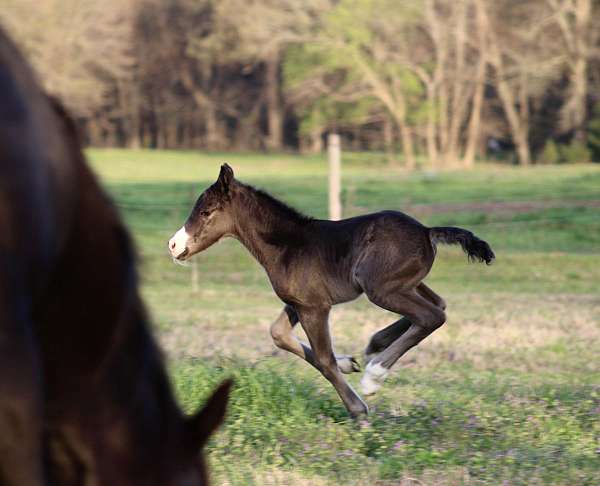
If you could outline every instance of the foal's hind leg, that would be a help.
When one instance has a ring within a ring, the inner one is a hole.
[[[372,359],[368,364],[361,382],[363,393],[371,394],[376,392],[387,375],[391,367],[400,357],[443,324],[446,318],[442,305],[443,301],[440,297],[439,306],[432,303],[434,293],[426,287],[420,291],[415,289],[392,296],[387,295],[369,295],[370,300],[376,304],[386,309],[403,315],[411,322],[411,326],[386,348]],[[428,294],[429,299],[424,297],[424,293]]]
[[[282,349],[293,353],[305,360],[318,369],[320,369],[316,362],[313,351],[307,344],[303,343],[296,338],[293,333],[293,328],[299,321],[297,314],[291,306],[286,306],[278,318],[271,326],[270,332],[275,345]],[[347,374],[360,371],[360,367],[357,361],[351,356],[336,356],[337,365],[342,372]]]
[[[408,318],[404,317],[399,320],[391,324],[385,328],[375,333],[371,338],[364,352],[365,362],[369,363],[376,355],[384,350],[409,329],[412,323]],[[417,293],[444,311],[447,305],[444,300],[431,289],[422,282],[416,288]]]
[[[369,363],[375,356],[385,349],[400,336],[409,329],[412,324],[408,318],[403,317],[381,330],[373,334],[364,352],[365,363]]]

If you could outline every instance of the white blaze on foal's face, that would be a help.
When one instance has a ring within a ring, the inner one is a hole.
[[[187,248],[190,237],[186,231],[184,226],[174,234],[174,235],[169,241],[169,249],[173,257],[177,258],[185,253]]]

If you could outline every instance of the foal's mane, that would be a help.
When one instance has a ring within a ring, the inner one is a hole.
[[[251,205],[253,202],[255,206],[260,207],[264,205],[271,209],[271,214],[275,214],[285,221],[304,225],[314,220],[314,218],[303,214],[294,208],[290,206],[263,190],[247,184],[241,183],[239,185],[246,189],[253,197],[249,198]]]

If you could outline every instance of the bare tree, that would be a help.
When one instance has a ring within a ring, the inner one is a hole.
[[[245,70],[259,69],[262,71],[263,93],[262,99],[265,105],[267,128],[266,147],[277,151],[283,147],[284,105],[281,90],[281,62],[287,46],[308,40],[315,23],[331,5],[331,0],[309,0],[301,2],[294,0],[263,0],[259,1],[235,0],[220,0],[215,7],[215,24],[213,37],[204,43],[204,47],[220,47],[220,61],[243,63]],[[224,44],[227,48],[221,49]]]
[[[286,144],[320,152],[325,131],[336,130],[356,149],[383,148],[392,162],[398,144],[407,167],[414,168],[421,153],[432,166],[472,165],[487,136],[513,142],[519,163],[528,164],[548,137],[571,136],[584,143],[594,95],[590,83],[598,83],[600,30],[592,23],[600,4],[592,0],[311,0],[105,0],[3,0],[0,19],[27,50],[48,90],[65,101],[87,133],[87,141],[92,144],[161,147],[195,147],[209,149],[280,149]],[[561,107],[553,110],[554,128],[539,117],[550,106]]]
[[[445,0],[425,0],[425,13],[423,21],[423,30],[426,34],[424,41],[428,47],[419,57],[415,57],[415,50],[409,50],[409,57],[405,62],[419,77],[425,87],[427,119],[426,126],[426,143],[428,156],[431,164],[455,165],[464,153],[463,165],[471,165],[474,158],[474,148],[479,137],[480,117],[483,101],[485,82],[486,44],[476,4],[470,0],[449,1]],[[467,124],[468,128],[466,137],[464,134]]]
[[[90,115],[104,104],[114,88],[116,80],[128,78],[133,61],[129,48],[132,40],[132,17],[134,0],[97,2],[93,0],[8,0],[1,12],[2,20],[24,47],[48,91],[60,97],[78,116]]]
[[[547,11],[543,9],[543,2],[533,1],[522,3],[511,0],[496,2],[489,0],[477,0],[481,15],[480,20],[487,35],[487,59],[493,75],[492,83],[496,90],[507,121],[507,127],[516,148],[519,163],[528,166],[531,162],[530,140],[531,101],[547,88],[560,63],[560,58],[553,48],[548,48],[552,43],[542,28],[546,20]]]
[[[562,130],[566,131],[573,130],[575,139],[584,143],[586,137],[584,123],[586,121],[588,89],[588,68],[591,55],[600,36],[597,26],[593,24],[593,5],[592,0],[546,0],[552,11],[551,20],[557,27],[562,40],[560,47],[564,54],[564,60],[569,81],[565,102],[562,109]]]

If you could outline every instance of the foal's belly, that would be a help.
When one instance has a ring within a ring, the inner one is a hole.
[[[337,285],[332,289],[330,289],[332,302],[332,305],[338,304],[351,301],[356,299],[362,294],[362,290],[357,289],[349,285]]]
[[[278,297],[285,303],[294,306],[298,305],[307,306],[329,306],[345,302],[352,301],[362,294],[362,290],[353,285],[349,280],[334,277],[327,275],[322,272],[301,272],[295,275],[286,275],[287,278],[277,279],[270,278],[273,289]]]

